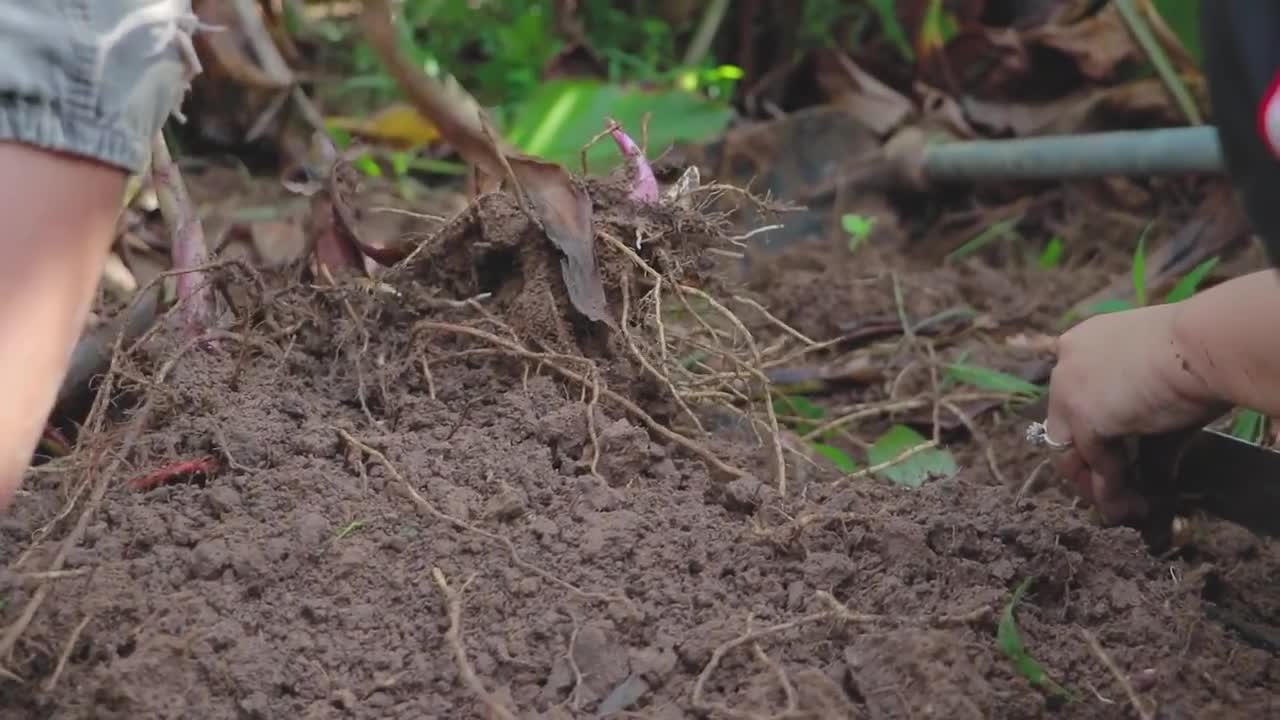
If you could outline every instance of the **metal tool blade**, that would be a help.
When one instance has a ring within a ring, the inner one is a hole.
[[[1132,483],[1150,500],[1151,512],[1139,528],[1150,542],[1160,544],[1169,530],[1168,522],[1175,515],[1197,509],[1242,526],[1259,535],[1280,537],[1280,452],[1211,429],[1193,429],[1137,438],[1131,461]],[[1014,410],[1029,421],[1044,422],[1048,406],[1048,395]]]

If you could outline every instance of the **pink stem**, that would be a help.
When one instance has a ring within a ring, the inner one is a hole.
[[[197,216],[181,174],[168,149],[162,133],[157,133],[152,142],[152,175],[162,215],[171,237],[171,258],[173,269],[181,271],[201,267],[208,258],[201,221]],[[204,331],[211,321],[211,288],[207,285],[203,271],[181,272],[176,277],[176,294],[185,331],[193,336]]]
[[[610,135],[618,146],[620,151],[630,163],[634,171],[633,185],[629,197],[642,202],[656,202],[658,198],[658,185],[652,169],[640,148],[636,144],[620,127],[615,125],[610,131]]]

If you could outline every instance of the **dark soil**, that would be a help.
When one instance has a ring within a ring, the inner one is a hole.
[[[482,214],[490,244],[457,267],[420,266],[391,280],[404,297],[294,286],[274,296],[256,316],[265,321],[203,350],[162,334],[138,351],[119,377],[148,411],[136,440],[128,433],[141,411],[119,411],[72,461],[36,475],[0,527],[4,624],[21,630],[3,666],[22,678],[0,684],[5,718],[417,718],[501,717],[487,701],[516,717],[1108,718],[1165,717],[1275,717],[1280,674],[1271,637],[1280,557],[1272,546],[1232,528],[1212,527],[1191,552],[1153,558],[1132,529],[1101,528],[1054,493],[1014,494],[1040,457],[1020,444],[1020,424],[997,413],[981,423],[1013,488],[997,483],[972,440],[954,440],[964,471],[912,491],[873,477],[841,482],[834,469],[801,465],[784,498],[774,488],[769,446],[728,425],[700,443],[745,474],[734,479],[667,437],[596,390],[611,387],[666,424],[677,414],[610,339],[583,333],[522,217],[497,200]],[[899,268],[906,310],[919,319],[965,301],[1009,333],[1039,331],[1080,293],[1081,275],[1044,276],[977,266],[915,272],[879,247],[854,260],[799,246],[748,283],[778,316],[819,341],[843,332],[841,323],[897,311],[888,270]],[[556,358],[525,362],[457,335],[418,340],[423,318],[459,323],[467,312],[473,328],[549,351],[592,355],[605,370],[595,388],[550,370]],[[1036,578],[1016,612],[1023,644],[1071,698],[1034,686],[1001,651],[996,628],[1016,586]],[[209,457],[213,468],[140,492],[128,482],[163,467]],[[713,231],[671,211],[645,220],[669,233]],[[489,320],[442,301],[493,291]],[[44,575],[87,505],[95,508],[54,576]],[[620,234],[620,200],[599,211]],[[615,304],[619,266],[603,262]],[[162,383],[145,383],[182,352]],[[451,635],[450,596],[462,624]],[[669,260],[689,249],[668,243]],[[430,384],[419,359],[430,356]]]

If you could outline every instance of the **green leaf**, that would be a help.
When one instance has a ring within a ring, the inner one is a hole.
[[[910,62],[914,62],[914,52],[896,13],[896,0],[870,0],[869,3],[877,15],[886,37],[897,49],[904,59]]]
[[[1062,237],[1055,236],[1049,241],[1040,255],[1038,261],[1038,265],[1043,269],[1053,269],[1060,266],[1065,247]]]
[[[822,443],[811,443],[813,449],[831,461],[836,468],[845,473],[852,473],[858,469],[857,463],[847,454],[838,448]]]
[[[1038,396],[1044,392],[1044,388],[1015,376],[1004,372],[979,366],[956,363],[948,366],[946,376],[957,382],[967,384],[985,390],[998,393],[1019,394]]]
[[[1028,577],[1018,586],[1009,604],[1005,607],[997,629],[997,642],[1000,649],[1013,663],[1016,669],[1034,685],[1045,688],[1058,695],[1074,699],[1071,693],[1050,678],[1039,663],[1027,653],[1023,645],[1014,615],[1014,608],[1036,578]]]
[[[919,487],[932,478],[943,478],[953,476],[958,470],[958,465],[949,451],[939,448],[932,448],[917,452],[909,457],[878,472],[882,476],[894,483],[910,487]],[[872,466],[892,461],[910,450],[928,441],[913,429],[903,425],[895,425],[877,439],[868,452],[868,461]]]
[[[1152,224],[1148,223],[1139,237],[1133,260],[1132,279],[1135,296],[1135,304],[1139,307],[1146,306],[1145,273],[1145,241]]]
[[[841,218],[842,227],[849,236],[848,247],[850,252],[854,252],[869,236],[874,226],[875,218],[856,214],[844,214]]]
[[[1022,217],[1015,217],[995,222],[961,245],[946,256],[947,261],[959,260],[973,255],[991,243],[1009,236],[1015,235],[1015,227],[1021,221]]]
[[[1090,316],[1130,310],[1135,309],[1135,305],[1131,302],[1123,299],[1114,298],[1101,301],[1088,307],[1085,311],[1085,315]]]
[[[1220,258],[1216,256],[1202,262],[1179,280],[1165,298],[1165,303],[1173,303],[1185,300],[1194,295],[1205,278],[1219,262]]]
[[[782,395],[774,398],[773,402],[775,414],[794,415],[810,420],[820,420],[825,414],[825,410],[805,397],[796,395]],[[804,435],[814,430],[815,426],[809,423],[797,422],[793,428],[797,433]]]
[[[1232,423],[1230,434],[1235,437],[1256,444],[1260,443],[1264,435],[1267,419],[1264,415],[1252,409],[1242,408],[1236,414]]]
[[[648,157],[656,157],[678,141],[701,142],[717,136],[726,128],[733,112],[727,104],[708,100],[696,94],[679,90],[649,90],[583,79],[561,79],[539,85],[530,98],[515,108],[513,122],[506,133],[509,140],[524,152],[578,169],[581,147],[604,128],[607,118],[615,119],[638,141],[645,113],[652,113],[648,128]],[[615,145],[606,138],[588,150],[588,166],[591,171],[605,170],[619,163],[622,159]]]
[[[1200,8],[1201,0],[1154,0],[1153,4],[1162,18],[1198,66],[1203,62],[1200,38]]]

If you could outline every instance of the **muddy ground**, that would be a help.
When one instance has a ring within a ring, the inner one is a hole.
[[[1042,718],[1255,718],[1276,716],[1280,673],[1267,620],[1275,614],[1280,556],[1274,547],[1230,527],[1210,526],[1191,552],[1153,558],[1132,529],[1100,527],[1056,492],[1016,492],[1042,457],[1021,444],[1021,422],[999,410],[977,421],[1003,477],[996,478],[980,443],[963,431],[946,435],[962,466],[958,475],[911,489],[790,458],[788,494],[775,489],[771,444],[733,420],[712,423],[701,445],[742,474],[734,478],[601,392],[613,387],[669,427],[680,418],[655,385],[626,379],[642,373],[596,341],[560,350],[595,355],[602,382],[574,382],[545,364],[440,335],[418,345],[419,321],[467,312],[439,301],[493,288],[518,341],[573,342],[581,328],[527,304],[529,287],[476,278],[451,284],[428,268],[388,280],[403,296],[296,285],[262,303],[255,321],[207,348],[193,348],[173,331],[152,338],[121,369],[119,383],[133,392],[80,457],[33,474],[15,508],[0,520],[4,640],[9,648],[0,694],[5,718],[412,718],[437,717]],[[879,244],[857,256],[817,241],[753,263],[746,286],[781,319],[818,342],[897,308],[891,276],[899,278],[904,310],[919,319],[966,301],[1005,337],[1051,331],[1054,318],[1097,281],[1096,270],[987,269],[979,262],[923,270]],[[1033,685],[1000,650],[996,627],[1017,586],[1036,578],[1016,612],[1023,644],[1070,697]],[[129,482],[159,468],[207,458],[208,469],[144,491]],[[1026,356],[978,332],[967,347],[1008,366]],[[534,262],[507,259],[498,276],[520,264],[523,284],[547,281]],[[784,333],[756,316],[751,327],[764,347]],[[865,390],[847,391],[839,402],[857,403]],[[487,233],[511,219],[496,210]],[[954,359],[964,342],[941,351]]]

